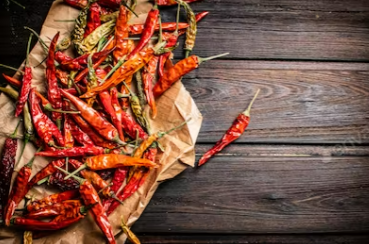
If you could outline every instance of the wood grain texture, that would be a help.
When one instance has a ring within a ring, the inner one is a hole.
[[[183,82],[191,94],[204,117],[203,123],[198,142],[213,142],[219,139],[229,127],[237,114],[245,110],[256,90],[260,88],[261,92],[251,111],[251,120],[248,131],[236,142],[261,143],[328,143],[348,145],[355,144],[364,144],[369,142],[369,96],[369,64],[359,63],[283,62],[214,60],[204,64],[198,69],[186,76]]]
[[[369,235],[360,234],[358,235],[291,235],[224,235],[220,234],[216,235],[161,235],[163,234],[149,235],[141,234],[139,237],[142,243],[161,244],[173,244],[171,243],[186,244],[190,243],[205,244],[213,243],[222,244],[230,243],[237,244],[307,244],[317,244],[315,243],[324,244],[361,244],[366,243],[369,239]]]
[[[290,156],[281,156],[277,157],[273,154],[261,157],[230,156],[222,155],[216,157],[199,169],[189,169],[174,179],[162,184],[142,216],[132,229],[137,232],[154,233],[229,233],[238,234],[261,233],[305,233],[358,232],[369,231],[369,171],[368,156],[358,157],[345,156],[328,158],[317,156],[291,156],[296,153],[289,148],[285,148],[276,146],[274,150]],[[245,150],[245,146],[233,146],[233,151],[240,152]]]

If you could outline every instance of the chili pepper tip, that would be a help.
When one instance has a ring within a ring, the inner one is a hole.
[[[250,117],[250,114],[251,108],[258,95],[260,91],[260,90],[259,88],[253,98],[248,107],[242,114],[243,114],[248,117]]]

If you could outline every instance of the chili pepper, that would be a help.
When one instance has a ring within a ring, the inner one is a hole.
[[[120,167],[115,169],[114,175],[111,182],[112,184],[111,189],[116,195],[118,192],[118,191],[123,184],[127,175],[128,171],[128,167],[123,166],[125,167]],[[115,200],[112,198],[107,198],[103,203],[103,204],[105,211],[107,211],[113,202]]]
[[[60,203],[57,203],[50,206],[46,206],[43,208],[39,210],[28,213],[25,217],[30,219],[34,219],[45,218],[54,216],[59,215],[65,215],[67,211],[72,211],[76,209],[77,209],[79,213],[81,209],[83,211],[82,205],[80,200],[68,200]],[[77,215],[79,214],[78,212]]]
[[[156,4],[154,7],[149,12],[144,25],[144,29],[142,33],[141,38],[139,42],[135,48],[129,55],[127,59],[129,60],[131,58],[145,47],[146,45],[149,41],[154,33],[157,22],[158,24],[159,11]]]
[[[60,64],[64,63],[65,62],[69,62],[73,60],[73,58],[65,54],[64,52],[60,51],[56,51],[55,54],[55,61],[56,61]],[[65,68],[64,65],[63,68]]]
[[[144,28],[144,25],[142,24],[133,24],[128,26],[128,30],[131,35],[136,35],[141,34]],[[162,23],[162,30],[165,31],[175,31],[177,26],[177,23],[175,22],[165,22],[167,23]],[[196,14],[196,21],[198,22],[202,19],[207,15],[210,13],[207,11],[206,11]],[[189,26],[189,24],[188,23],[184,23],[180,22],[182,23],[178,23],[178,30],[184,30],[188,28]],[[159,24],[157,24],[155,28],[155,31],[158,31],[160,27],[159,28]]]
[[[64,159],[60,159],[51,162],[35,175],[28,184],[27,186],[28,188],[27,192],[36,184],[43,179],[51,175],[57,171],[54,166],[62,167],[65,163],[65,161]]]
[[[60,82],[66,87],[68,86],[68,80],[69,82],[68,73],[59,69],[56,69],[55,76],[56,74],[57,80],[58,78]]]
[[[52,108],[52,106],[50,102],[36,90],[34,89],[33,91],[40,100],[42,105],[45,110],[54,112],[63,113],[68,113],[79,114],[79,112],[77,111],[67,111],[59,110]]]
[[[209,150],[201,157],[199,161],[198,166],[200,166],[206,163],[211,157],[219,152],[225,147],[235,140],[239,138],[243,133],[247,127],[249,123],[250,117],[250,113],[252,105],[259,93],[260,89],[259,89],[250,103],[248,107],[244,112],[240,113],[234,121],[232,125],[226,132],[220,140]]]
[[[114,173],[115,173],[115,169],[108,169],[104,170],[96,171],[103,180],[107,180],[113,177]]]
[[[79,143],[84,146],[93,146],[94,144],[90,137],[72,120],[67,116],[65,119],[68,123],[69,124],[71,129],[71,133],[74,139]]]
[[[76,180],[72,179],[70,179],[64,180],[65,176],[67,175],[62,172],[58,171],[57,171],[49,177],[48,184],[56,187],[62,191],[67,191],[77,189],[79,188],[79,184]]]
[[[126,6],[121,5],[119,10],[119,14],[116,21],[115,36],[116,44],[116,48],[113,53],[114,59],[117,62],[123,58],[124,56],[128,55],[128,40],[125,39],[128,38],[129,34],[128,33],[128,18],[127,11],[125,7]]]
[[[89,12],[86,29],[84,35],[85,38],[97,28],[101,25],[100,16],[100,14],[101,8],[99,4],[95,2],[96,3],[92,3],[90,7]]]
[[[108,140],[113,141],[119,144],[126,144],[119,139],[119,138],[117,129],[111,124],[102,117],[101,116],[97,111],[90,107],[84,102],[78,98],[74,96],[63,90],[61,90],[61,92],[65,98],[69,99],[77,109],[81,112],[81,116],[92,126],[96,129],[101,136]]]
[[[72,33],[72,41],[76,50],[79,55],[83,55],[84,54],[84,50],[81,48],[80,47],[82,46],[82,42],[84,39],[85,28],[87,24],[87,20],[89,8],[89,0],[85,7],[83,7],[75,21],[75,24],[74,29]]]
[[[88,68],[87,68],[83,70],[75,77],[74,82],[76,83],[82,80],[88,73],[90,69]],[[105,61],[108,55],[106,54],[105,56],[101,56],[96,62],[93,66],[93,69],[96,69],[99,65],[100,67],[101,63]],[[109,52],[113,51],[111,50],[113,49],[109,49]]]
[[[88,3],[88,0],[64,0],[64,2],[73,7],[80,8],[81,8],[81,9],[86,7]]]
[[[89,54],[85,54],[81,56],[79,56],[79,57],[61,62],[61,66],[65,69],[70,70],[81,70],[85,68],[85,67],[88,63],[88,57],[91,55]],[[106,49],[108,50],[105,50],[98,52],[92,54],[92,60],[93,62],[97,62],[99,60],[103,57],[106,57],[112,50],[110,49]]]
[[[186,58],[190,56],[189,55],[194,47],[197,33],[197,26],[196,17],[193,11],[189,5],[189,4],[181,0],[178,0],[179,3],[185,8],[187,16],[187,20],[189,24],[189,28],[187,30],[186,35],[185,48],[184,48],[186,52]]]
[[[206,58],[201,58],[197,56],[193,55],[180,61],[177,63],[165,73],[163,77],[156,83],[153,89],[153,93],[155,97],[159,97],[184,75],[190,72],[195,69],[202,63],[209,60],[227,55],[229,54],[227,53],[223,54],[222,54]]]
[[[18,145],[17,143],[17,139],[15,138],[20,123],[19,122],[15,130],[12,135],[5,140],[4,146],[2,150],[1,156],[0,169],[0,207],[1,205],[0,214],[0,218],[2,219],[3,208],[4,208],[8,201],[8,197],[12,175],[14,170],[16,153]]]
[[[32,244],[33,242],[33,235],[32,231],[25,231],[23,234],[23,244]]]
[[[177,1],[175,0],[157,0],[157,4],[160,6],[167,6],[176,5],[177,3]],[[184,2],[189,3],[195,2],[200,0],[184,0]]]
[[[50,195],[42,199],[34,201],[27,205],[27,211],[30,212],[37,211],[44,208],[44,207],[54,205],[52,204],[60,203],[64,201],[72,199],[78,197],[79,194],[77,190],[68,190],[70,191],[65,191],[63,192]],[[57,171],[58,172],[60,173],[61,172]]]
[[[57,82],[56,74],[55,59],[55,51],[58,38],[60,33],[58,32],[54,37],[50,45],[49,52],[47,60],[46,75],[48,87],[48,98],[51,104],[54,109],[61,109],[62,107],[62,101],[59,89]],[[55,121],[59,129],[61,128],[61,124],[62,116],[59,112],[52,112],[52,117],[53,121]]]
[[[159,58],[160,57],[156,56],[154,58],[150,60],[145,69],[143,69],[142,76],[143,85],[146,98],[151,109],[152,118],[156,118],[157,114],[157,110],[155,100],[152,89],[153,89],[153,77],[155,77]]]
[[[70,48],[68,47],[70,47],[72,43],[71,44],[71,40],[69,36],[64,37],[59,43],[58,43],[56,47],[56,51],[64,51],[68,49]]]
[[[74,146],[74,139],[71,130],[72,130],[71,126],[66,118],[67,118],[67,115],[64,115],[64,119],[63,134],[65,143],[65,147],[70,148]]]
[[[31,88],[32,74],[32,69],[29,64],[29,58],[28,58],[33,34],[31,33],[30,37],[29,38],[27,49],[27,53],[23,78],[22,81],[22,85],[17,103],[16,102],[15,117],[18,117],[21,113],[25,104],[27,101],[29,93]]]
[[[138,238],[129,228],[124,222],[124,221],[123,217],[122,220],[121,227],[123,231],[127,236],[130,242],[132,242],[134,244],[141,244],[140,240]]]
[[[2,74],[4,78],[8,81],[9,84],[17,88],[21,87],[21,85],[22,83],[18,80],[12,77],[8,76],[4,74]]]
[[[146,99],[144,91],[144,85],[142,80],[142,76],[140,71],[138,71],[135,75],[136,82],[136,86],[137,96],[139,100],[141,108],[142,106],[143,108],[146,104]],[[150,60],[148,66],[152,60],[158,58],[155,56],[154,58]]]
[[[85,146],[81,147],[76,147],[61,149],[49,151],[43,151],[36,154],[37,156],[54,157],[75,157],[91,155],[97,155],[106,153],[111,151],[108,150],[110,149],[105,149],[101,147],[95,146]]]
[[[98,0],[98,3],[102,5],[103,6],[104,6],[114,9],[118,7],[119,7],[121,0]]]
[[[32,171],[32,167],[35,156],[29,161],[29,162],[20,169],[14,181],[13,186],[8,198],[8,202],[5,208],[4,209],[4,221],[7,226],[11,225],[10,224],[10,218],[13,216],[15,209],[22,199],[23,199],[27,192],[28,186],[27,188],[28,181],[31,175]]]
[[[97,223],[100,228],[105,235],[109,243],[116,243],[112,229],[107,216],[105,212],[98,194],[90,182],[88,181],[75,176],[73,176],[80,184],[79,191],[83,200],[85,205],[88,206],[92,206],[90,210],[91,211],[96,223]],[[63,170],[61,169],[59,168],[59,170]]]
[[[88,58],[88,70],[89,68],[88,77],[88,81],[87,88],[88,90],[94,87],[98,86],[98,78],[93,67],[92,58],[92,53]]]
[[[36,95],[35,90],[35,88],[32,88],[29,97],[30,97],[31,113],[33,122],[36,130],[39,136],[44,142],[50,146],[56,146],[53,140],[53,136],[55,138],[60,146],[64,146],[65,145],[63,136],[62,135],[57,127],[42,111],[39,105],[39,99]]]
[[[79,216],[73,219],[68,219],[64,221],[60,222],[53,222],[55,221],[47,222],[32,219],[28,219],[21,217],[17,217],[12,219],[10,224],[15,227],[20,227],[29,230],[40,230],[44,231],[49,230],[57,230],[65,228],[77,222],[83,218],[85,217],[83,215],[79,215]]]
[[[87,122],[79,115],[74,115],[74,114],[70,116],[72,116],[74,120],[83,131],[84,132],[87,134],[94,143],[95,145],[106,148],[111,149],[116,147],[117,145],[111,142],[105,140],[93,130]]]
[[[123,64],[120,69],[119,69],[113,74],[114,75],[101,85],[97,87],[92,89],[80,97],[83,98],[88,98],[92,97],[99,92],[110,88],[119,84],[128,77],[132,75],[142,68],[145,64],[149,62],[152,57],[153,59],[154,53],[159,51],[164,45],[165,47],[165,42],[157,44],[154,48],[149,47],[145,48]]]
[[[100,18],[101,22],[107,22],[111,20],[113,20],[117,21],[117,19],[119,15],[119,11],[111,12],[112,11],[104,13],[104,9],[106,8],[102,8],[101,14]],[[117,22],[116,27],[118,24]]]

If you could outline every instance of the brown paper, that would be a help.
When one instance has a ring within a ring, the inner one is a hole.
[[[194,166],[195,160],[194,146],[202,123],[202,117],[192,98],[181,83],[177,82],[173,87],[157,100],[158,114],[156,120],[150,120],[152,127],[152,132],[165,131],[191,118],[187,125],[180,130],[174,131],[160,140],[165,150],[157,159],[161,165],[159,169],[152,170],[144,185],[113,212],[109,219],[114,231],[118,243],[124,243],[126,236],[120,232],[120,224],[123,215],[127,225],[132,226],[142,213],[152,197],[160,183],[165,180],[171,179],[186,169],[187,165]],[[104,235],[95,223],[91,216],[87,215],[85,219],[67,229],[58,231],[54,234],[34,241],[34,243],[53,244],[61,243],[66,244],[86,243],[94,244],[107,242]],[[48,45],[55,34],[60,31],[60,40],[69,35],[75,23],[63,22],[58,22],[54,20],[75,19],[79,11],[62,3],[62,0],[56,0],[53,4],[42,28],[40,36]],[[14,116],[15,103],[2,93],[0,99],[0,147],[2,148],[6,137],[12,133],[18,121]],[[0,231],[0,244],[21,243],[22,232],[2,227]],[[32,85],[41,91],[45,90],[45,64],[33,69],[33,76]],[[151,6],[146,0],[140,0],[135,12],[139,14],[139,18],[133,17],[132,23],[143,23]],[[46,57],[43,50],[38,43],[32,50],[29,58],[31,66],[35,66]],[[14,170],[18,171],[34,154],[36,149],[29,143],[20,162]],[[34,188],[28,194],[38,199],[50,194],[52,189],[43,186]],[[45,158],[37,157],[33,167],[33,175],[45,166],[48,162]],[[23,144],[19,139],[18,148],[18,155]],[[18,134],[18,138],[22,138],[23,132],[21,129]],[[23,206],[21,202],[19,209]],[[14,172],[13,181],[16,174]]]

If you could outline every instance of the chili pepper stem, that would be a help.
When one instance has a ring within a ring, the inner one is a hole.
[[[253,98],[248,107],[242,114],[243,114],[248,117],[250,117],[250,114],[251,108],[258,95],[260,91],[260,90],[259,88]]]
[[[49,176],[47,177],[46,177],[43,179],[37,182],[37,185],[41,185],[49,180]]]
[[[74,171],[70,173],[69,171],[68,174],[64,179],[65,180],[69,179],[71,177],[75,177],[76,174],[85,169],[87,169],[87,165],[85,164],[83,164],[83,165]]]
[[[57,109],[52,108],[52,107],[50,103],[46,105],[45,104],[44,109],[51,112],[56,112],[68,114],[80,114],[80,111],[65,111]]]
[[[112,194],[111,198],[112,198],[117,201],[121,204],[124,205],[123,201],[118,198],[115,194]]]
[[[22,147],[21,152],[19,156],[16,164],[18,165],[19,162],[24,152],[26,146],[30,139],[30,135],[28,134],[27,133],[24,137],[24,142]]]
[[[205,58],[198,57],[199,62],[198,63],[200,64],[207,61],[221,57],[228,55],[229,55],[229,51],[228,53],[225,53],[209,57]]]
[[[26,64],[25,62],[26,66],[29,66],[29,56],[31,43],[32,41],[33,33],[31,33],[29,37],[28,43],[27,45],[27,49]]]
[[[61,119],[57,119],[56,122],[57,127],[60,131],[62,127],[62,123]]]
[[[176,19],[176,29],[174,33],[174,34],[178,36],[179,21],[180,13],[181,4],[178,2],[177,14]]]
[[[49,48],[46,44],[37,33],[37,32],[29,27],[25,26],[24,25],[24,29],[26,29],[32,32],[38,39],[41,45],[42,46],[45,53],[46,54],[48,54],[48,50]]]
[[[31,168],[35,159],[35,154],[25,166]],[[39,147],[36,152],[37,153],[41,151],[42,147]]]
[[[22,120],[20,119],[18,122],[16,127],[14,131],[10,136],[10,138],[15,139],[16,135],[18,131],[19,126]]]
[[[12,2],[22,8],[25,9],[25,6],[24,6],[18,2],[14,0],[9,0]]]
[[[133,9],[129,6],[127,4],[125,1],[121,1],[122,4],[131,12],[138,18],[139,16],[138,17],[137,13],[135,13]]]
[[[102,85],[107,79],[108,78],[124,63],[126,56],[126,55],[121,59],[117,62],[117,63],[109,72],[104,78],[101,82]]]
[[[86,180],[75,175],[73,175],[69,172],[57,166],[53,166],[62,172],[66,174],[67,174],[68,177],[72,177],[81,184]]]
[[[1,64],[0,63],[0,67],[1,67],[13,70],[17,72],[20,72],[23,76],[24,74],[24,72],[18,69],[7,65]]]
[[[187,124],[192,118],[189,119],[183,122],[179,125],[165,132],[158,132],[158,134],[159,138],[160,138],[167,134],[171,133],[171,132],[180,128]]]
[[[158,15],[159,29],[159,38],[158,42],[161,43],[163,38],[162,25],[161,15]]]

